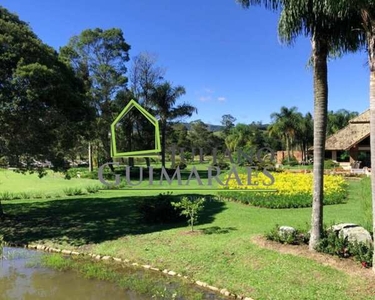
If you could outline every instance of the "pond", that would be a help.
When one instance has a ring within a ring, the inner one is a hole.
[[[144,300],[148,299],[130,291],[126,291],[111,283],[99,280],[85,279],[75,272],[63,272],[52,270],[38,266],[38,261],[42,255],[48,255],[40,252],[25,249],[4,247],[3,252],[4,259],[0,260],[0,299],[13,300],[18,300],[25,299],[29,300],[40,299],[52,299],[56,300],[75,299],[86,300],[84,299],[97,300],[109,299],[114,300],[120,299],[125,300]]]

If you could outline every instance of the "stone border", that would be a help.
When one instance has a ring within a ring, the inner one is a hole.
[[[50,247],[44,245],[38,244],[29,244],[5,243],[5,246],[14,247],[18,247],[36,250],[48,252],[59,253],[66,255],[91,257],[93,259],[107,261],[111,261],[128,264],[132,266],[142,268],[146,270],[149,270],[162,273],[170,276],[174,276],[178,277],[183,278],[198,286],[234,299],[249,300],[254,300],[253,298],[235,294],[230,292],[225,288],[221,289],[217,287],[209,285],[207,283],[184,276],[174,271],[166,269],[161,270],[161,269],[153,267],[150,265],[143,265],[136,262],[132,262],[127,259],[123,259],[105,255],[103,256],[98,254],[90,253],[86,253]]]

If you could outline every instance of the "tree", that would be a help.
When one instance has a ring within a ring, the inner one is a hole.
[[[224,136],[227,136],[232,128],[235,126],[234,123],[236,120],[236,118],[229,114],[226,114],[222,116],[221,124],[224,126],[224,131],[223,129]]]
[[[129,72],[129,87],[135,98],[141,103],[147,106],[152,89],[162,82],[165,74],[165,69],[160,67],[156,65],[157,59],[156,55],[148,52],[143,52],[133,58],[131,66]]]
[[[111,161],[109,131],[112,122],[116,113],[113,106],[113,101],[118,93],[126,88],[127,78],[125,75],[127,70],[126,63],[129,59],[128,51],[130,50],[130,46],[126,42],[121,29],[114,28],[106,30],[98,28],[84,30],[80,35],[72,37],[67,46],[60,48],[60,54],[61,58],[72,66],[76,72],[86,83],[87,93],[91,100],[92,105],[96,110],[97,120],[93,127],[93,138],[97,138],[101,141],[107,161]]]
[[[6,158],[10,164],[24,170],[32,171],[34,168],[32,164],[33,160],[50,160],[56,170],[64,168],[64,159],[67,151],[74,146],[91,115],[89,105],[84,94],[83,82],[77,78],[71,68],[59,60],[58,55],[55,50],[43,43],[31,30],[27,24],[4,8],[0,7],[0,38],[1,42],[0,51],[0,150],[1,156]],[[0,215],[3,213],[0,202]]]
[[[339,130],[347,126],[350,120],[355,117],[358,116],[358,112],[351,112],[347,110],[343,109],[339,109],[341,110],[335,111],[337,112],[331,111],[328,112],[327,126],[327,136],[331,135],[335,133]]]
[[[358,47],[357,38],[359,34],[352,30],[352,26],[353,22],[350,17],[343,17],[343,11],[350,6],[345,6],[346,0],[329,0],[325,1],[317,0],[237,0],[243,7],[248,8],[252,5],[263,5],[267,8],[275,10],[281,9],[279,24],[279,35],[283,41],[290,44],[300,35],[303,35],[310,38],[312,49],[312,59],[314,90],[314,161],[313,172],[314,176],[313,191],[312,226],[309,246],[310,250],[314,250],[318,243],[323,229],[323,184],[325,145],[327,118],[328,90],[327,71],[327,60],[330,53],[336,53],[356,50]],[[374,122],[375,120],[375,110],[374,112]]]
[[[181,214],[181,215],[185,215],[188,219],[188,223],[191,227],[191,231],[193,232],[194,230],[194,226],[198,221],[198,214],[204,207],[205,198],[191,199],[187,197],[182,197],[181,201],[179,202],[171,202],[172,206],[176,209],[182,209]]]
[[[160,119],[161,135],[161,146],[162,166],[165,167],[166,139],[166,135],[168,123],[169,122],[179,118],[187,116],[192,116],[193,112],[197,112],[196,108],[186,103],[176,105],[178,98],[185,94],[185,89],[181,86],[177,86],[173,87],[168,81],[164,83],[152,88],[150,99],[150,104],[153,108]]]
[[[301,124],[302,116],[298,111],[297,107],[293,107],[289,109],[283,105],[281,108],[279,113],[272,113],[271,118],[273,123],[269,126],[268,130],[270,135],[277,137],[283,140],[285,144],[288,155],[288,161],[293,155],[293,144],[297,136],[297,133]]]
[[[190,122],[191,127],[188,133],[188,138],[192,146],[195,150],[195,154],[198,154],[197,149],[203,149],[203,154],[212,154],[212,149],[216,147],[216,148],[220,146],[222,142],[219,137],[215,136],[213,132],[209,130],[209,126],[199,119],[194,121]]]
[[[370,133],[371,167],[372,206],[373,224],[373,232],[375,238],[375,2],[372,0],[360,0],[354,1],[344,0],[343,4],[345,14],[344,17],[350,19],[353,25],[353,29],[357,32],[357,43],[365,46],[368,54],[368,62],[370,73],[369,87],[370,111]],[[373,270],[375,273],[375,254],[373,257]]]
[[[306,115],[302,118],[298,127],[296,135],[296,139],[300,146],[302,153],[302,157],[303,161],[307,162],[307,157],[308,149],[313,143],[313,119],[311,113],[306,113]]]

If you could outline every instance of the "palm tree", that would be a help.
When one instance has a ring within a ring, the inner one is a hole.
[[[313,141],[313,119],[311,113],[308,112],[300,121],[296,136],[297,139],[302,151],[302,155],[303,161],[307,161],[308,148],[312,145]]]
[[[165,167],[166,138],[166,134],[168,122],[182,117],[188,116],[190,117],[194,112],[198,112],[196,108],[186,103],[181,104],[176,106],[177,99],[186,93],[184,86],[177,86],[173,87],[168,81],[153,88],[152,89],[150,99],[150,103],[153,108],[156,112],[160,119],[161,131],[161,146],[162,166]]]
[[[358,45],[355,33],[351,29],[352,20],[343,17],[343,11],[346,7],[343,3],[350,0],[328,0],[324,1],[318,0],[237,0],[243,7],[248,8],[253,5],[263,5],[267,8],[275,10],[281,9],[279,24],[279,34],[283,42],[291,44],[300,34],[310,38],[312,49],[312,58],[314,89],[314,161],[313,172],[314,176],[313,191],[312,226],[309,246],[310,250],[314,250],[318,243],[323,229],[323,185],[324,163],[328,97],[327,64],[327,60],[330,53],[344,52],[356,50]],[[374,107],[374,122],[375,120],[375,105]]]
[[[281,137],[284,141],[288,155],[288,162],[293,155],[293,145],[302,117],[302,115],[296,111],[298,111],[297,107],[293,107],[289,109],[284,106],[280,108],[280,113],[275,113],[277,112],[271,114],[271,118],[273,122],[269,128],[269,134],[276,136]]]
[[[346,0],[344,4],[346,8],[346,17],[351,18],[353,23],[355,23],[354,27],[354,31],[359,32],[357,42],[359,44],[365,45],[368,55],[368,62],[370,73],[370,93],[369,97],[370,101],[370,139],[371,161],[371,171],[372,169],[371,177],[372,197],[373,227],[374,239],[375,237],[375,2],[371,0],[360,0],[352,1]],[[373,270],[375,273],[375,254],[373,257]]]

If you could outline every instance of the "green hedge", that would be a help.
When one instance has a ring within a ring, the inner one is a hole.
[[[224,191],[217,194],[224,199],[230,201],[235,201],[240,202],[244,204],[248,204],[259,207],[269,208],[276,209],[295,208],[312,207],[312,195],[308,193],[303,193],[296,195],[285,195],[279,194],[275,192],[252,192],[230,191]],[[347,191],[343,191],[345,192],[341,192],[325,196],[323,203],[325,205],[329,205],[345,203],[347,196]]]

